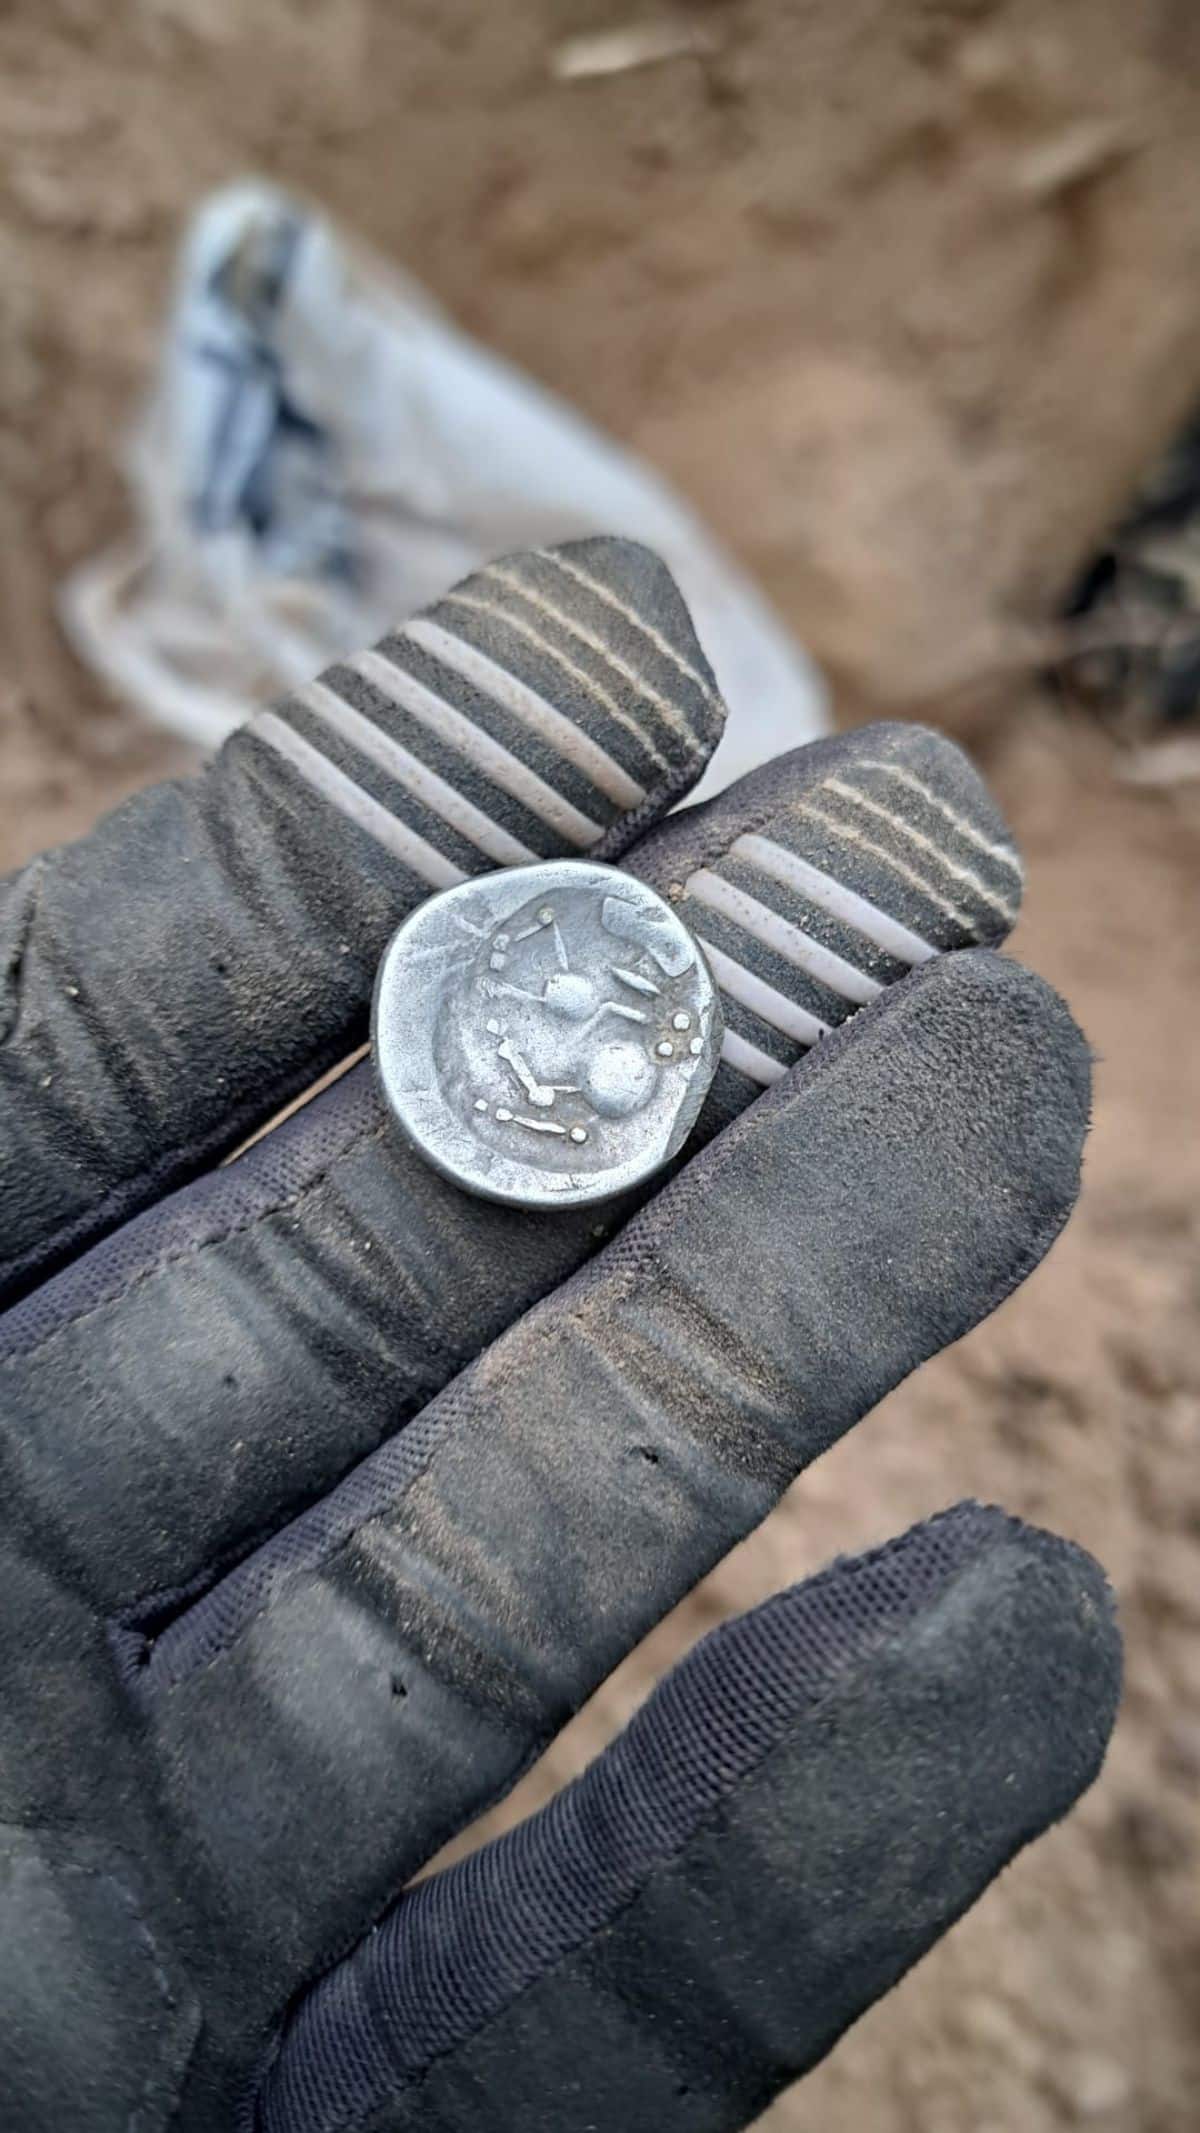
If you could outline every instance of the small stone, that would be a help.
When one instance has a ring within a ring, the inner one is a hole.
[[[1086,2121],[1105,2117],[1127,2105],[1132,2093],[1132,2082],[1127,2072],[1116,2062],[1098,2054],[1076,2052],[1067,2054],[1054,2067],[1053,2083],[1070,2115],[1075,2119]]]

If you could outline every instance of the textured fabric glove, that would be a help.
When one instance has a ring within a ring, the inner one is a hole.
[[[783,758],[704,808],[659,820],[698,774],[721,729],[713,681],[666,572],[629,544],[592,541],[491,566],[406,630],[250,723],[204,776],[146,794],[0,891],[0,1398],[0,2124],[18,2133],[711,2133],[740,2127],[826,2050],[1096,1774],[1115,1711],[1120,1656],[1105,1579],[1077,1548],[970,1504],[772,1600],[703,1641],[585,1776],[519,1830],[410,1890],[420,1866],[517,1777],[620,1658],[771,1506],[793,1477],[919,1363],[980,1320],[1037,1264],[1073,1205],[1090,1094],[1087,1049],[1058,998],[995,950],[1016,913],[1020,869],[1001,821],[959,752],[921,728],[879,725]],[[466,1198],[389,1131],[364,1063],[224,1167],[212,1166],[362,1039],[375,962],[392,928],[430,890],[499,864],[581,851],[623,862],[670,897],[706,946],[726,1009],[725,1051],[696,1136],[670,1179],[618,1205],[545,1216]]]

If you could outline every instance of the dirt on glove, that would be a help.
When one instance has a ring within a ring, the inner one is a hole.
[[[180,221],[205,189],[249,168],[306,191],[421,277],[461,321],[660,462],[750,565],[832,677],[842,718],[914,711],[966,736],[994,781],[1031,861],[1017,951],[1064,989],[1098,1049],[1096,1120],[1080,1216],[1027,1289],[855,1431],[605,1689],[520,1795],[526,1803],[593,1752],[671,1656],[723,1613],[971,1492],[1075,1535],[1106,1562],[1121,1596],[1129,1663],[1126,1703],[1105,1776],[1077,1815],[1032,1852],[768,2122],[823,2133],[1184,2132],[1200,2081],[1200,1165],[1194,1062],[1200,1051],[1200,781],[1133,787],[1112,744],[1047,700],[1036,679],[1059,598],[1167,435],[1200,396],[1200,202],[1193,155],[1200,104],[1200,15],[1182,0],[711,0],[669,14],[688,50],[609,74],[563,79],[563,39],[664,19],[636,0],[511,0],[504,8],[231,0],[15,0],[0,27],[0,866],[73,833],[140,781],[186,766],[185,752],[107,703],[64,646],[52,604],[63,571],[124,523],[113,447],[147,377]]]

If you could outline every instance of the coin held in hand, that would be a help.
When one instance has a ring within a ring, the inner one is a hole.
[[[611,867],[565,860],[505,870],[463,883],[428,900],[397,930],[380,963],[373,1012],[374,1065],[388,1109],[403,1132],[432,1165],[470,1192],[511,1204],[550,1209],[603,1200],[644,1180],[671,1159],[691,1132],[716,1067],[723,1032],[719,998],[700,947],[670,905],[643,883]]]

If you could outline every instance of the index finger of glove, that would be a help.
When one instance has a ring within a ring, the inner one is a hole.
[[[237,733],[203,775],[143,792],[77,844],[46,855],[0,887],[0,1302],[10,1302],[44,1273],[226,1151],[363,1039],[379,951],[400,919],[431,892],[495,867],[581,851],[612,859],[694,784],[719,737],[724,710],[680,595],[663,564],[632,542],[595,539],[490,565],[375,650],[341,662]]]

